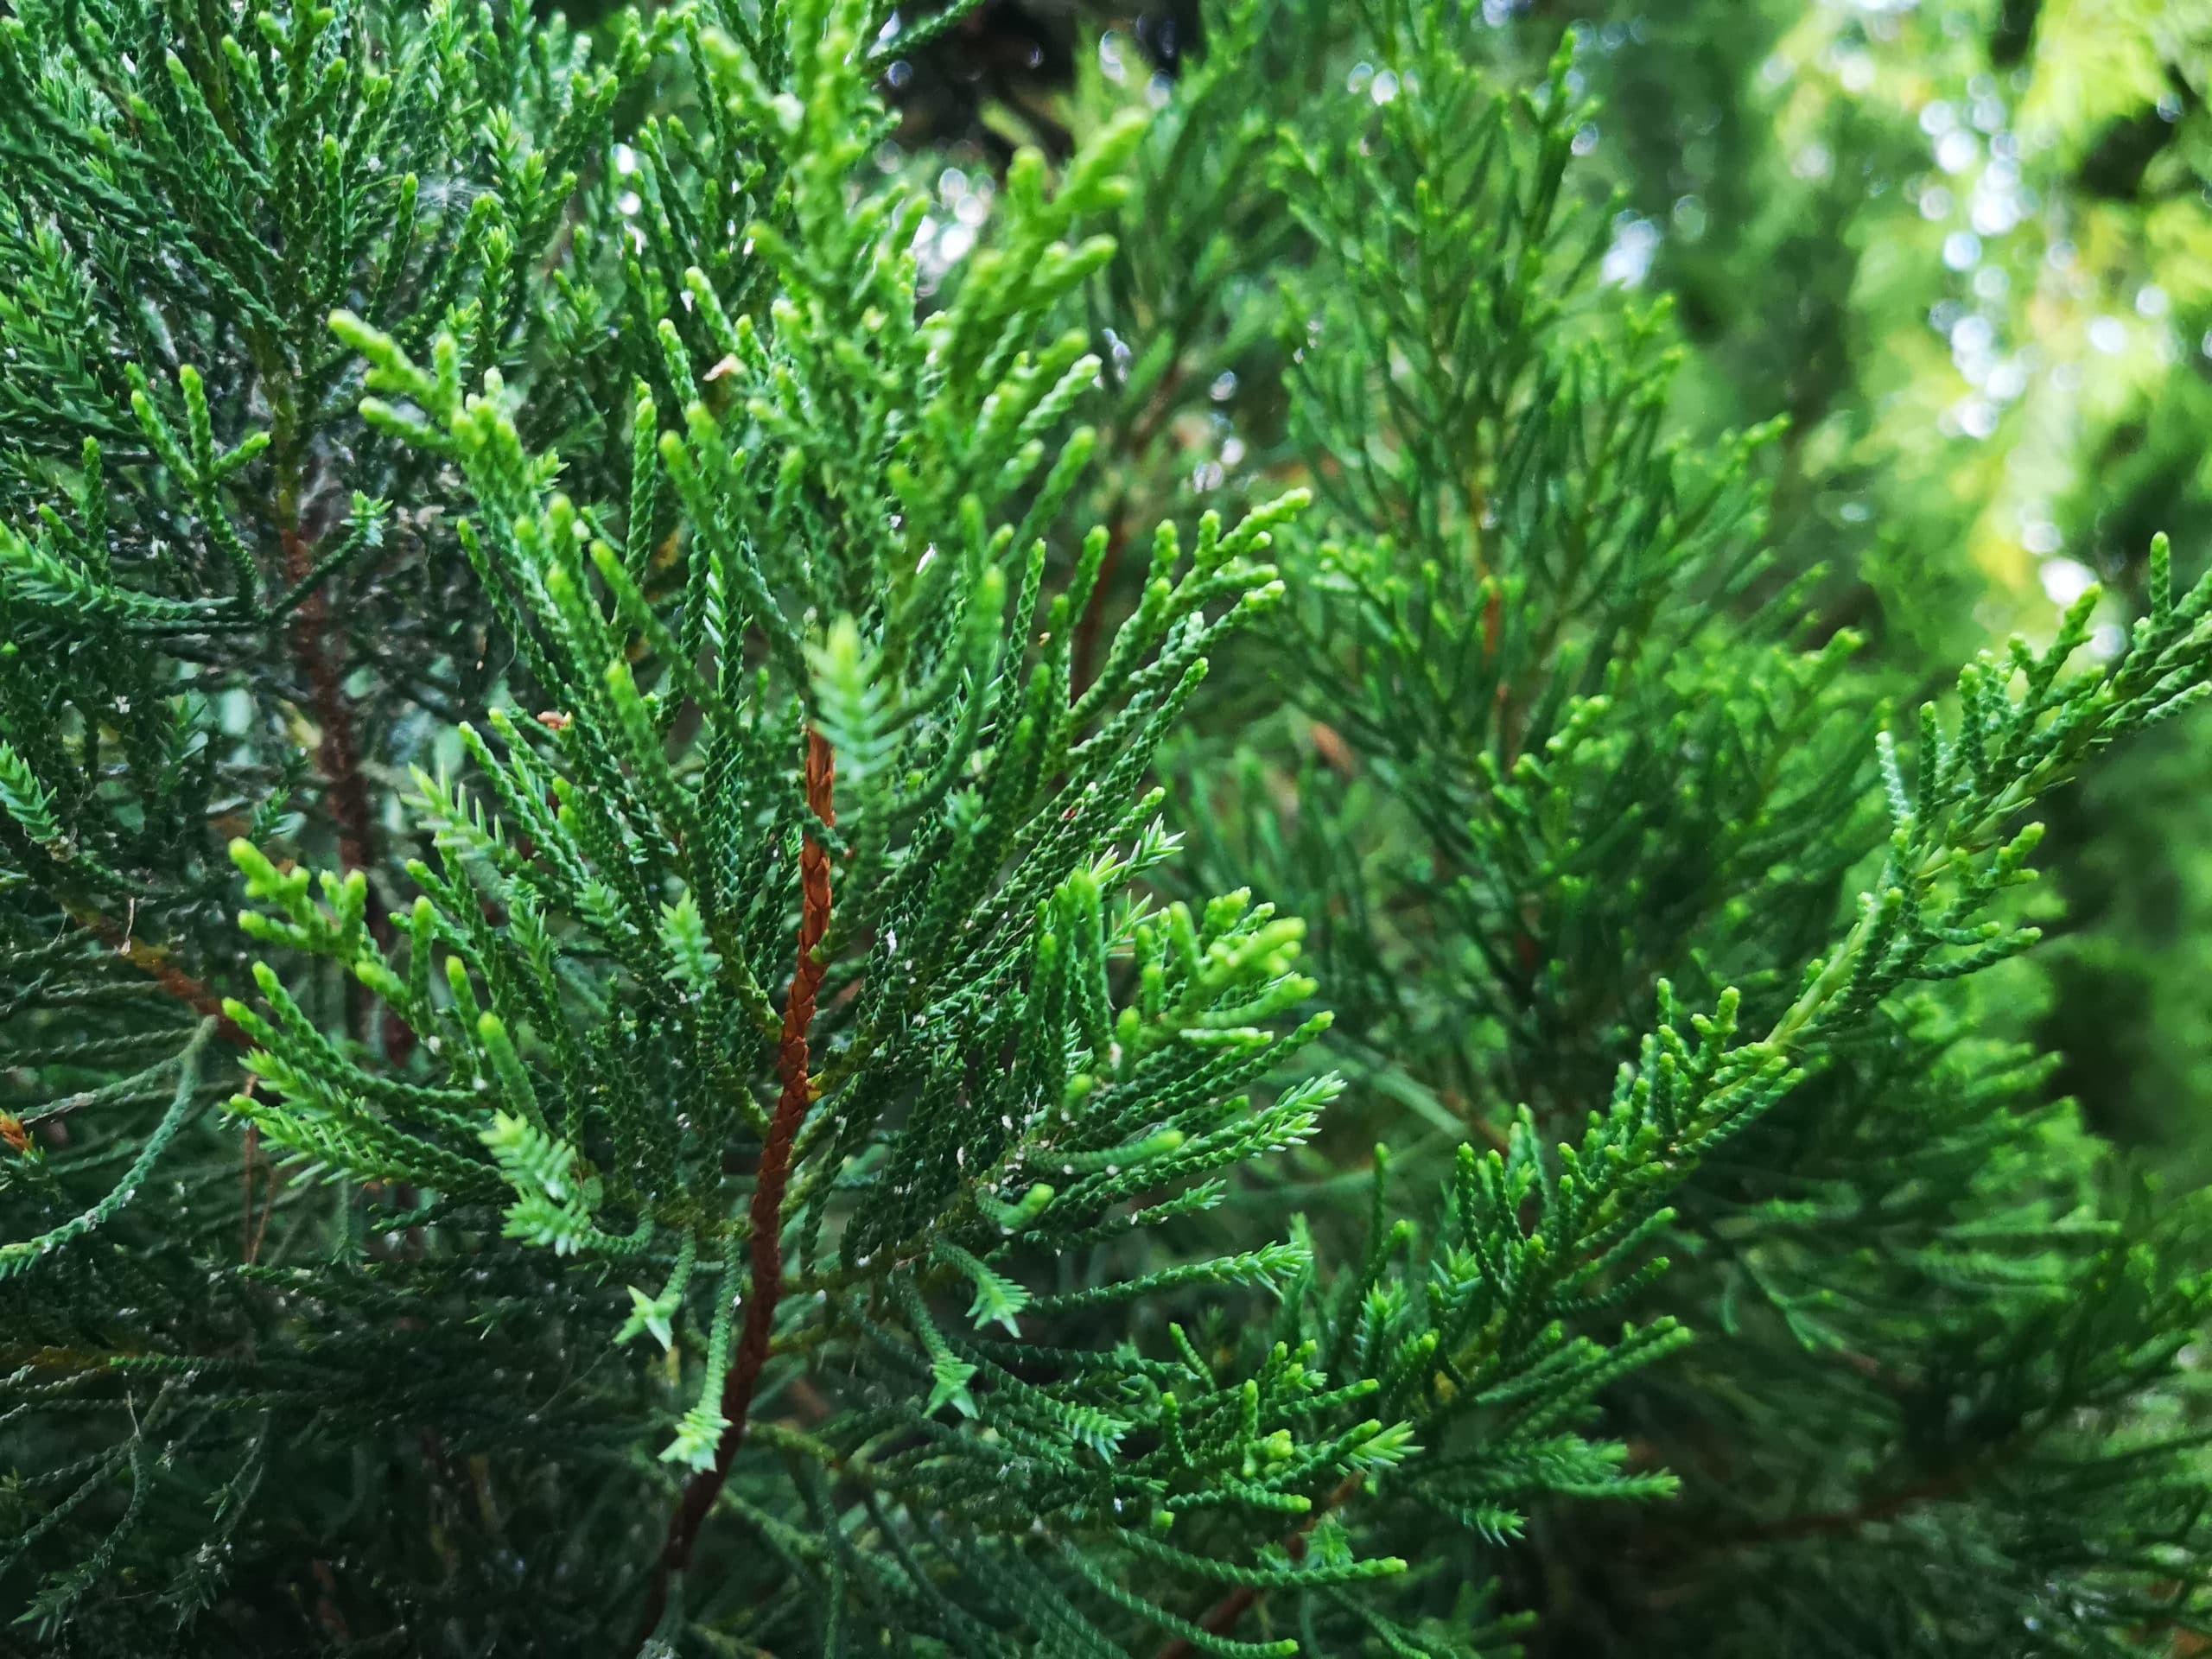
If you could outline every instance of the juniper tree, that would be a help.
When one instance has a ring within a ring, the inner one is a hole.
[[[2203,1618],[2182,1350],[2202,1314],[2184,1217],[2123,1203],[1980,988],[2019,972],[2031,806],[2113,741],[2196,701],[2212,671],[2212,587],[2177,590],[2160,550],[2147,613],[2115,660],[2075,668],[2089,613],[1966,669],[1955,696],[1891,735],[1849,637],[1802,638],[1802,584],[1761,556],[1758,436],[1705,455],[1663,442],[1667,325],[1590,286],[1598,222],[1562,184],[1580,112],[1565,79],[1496,89],[1457,50],[1458,6],[1240,3],[1156,123],[1094,86],[1065,162],[1014,155],[976,251],[939,268],[876,84],[962,9],[904,21],[866,0],[679,7],[580,38],[527,10],[73,3],[1,23],[0,688],[7,1603],[25,1651],[1481,1655],[1604,1639],[1740,1649],[2152,1651]],[[1175,420],[1230,365],[1282,374],[1287,425],[1221,513],[1170,493]],[[1290,779],[1255,733],[1250,791],[1160,760],[1168,736],[1235,719],[1199,683],[1242,658],[1240,697],[1272,663],[1332,762]],[[1790,1570],[1747,1586],[1735,1562],[1780,1549]]]
[[[1701,1338],[1685,1361],[1610,1377],[1593,1423],[1636,1466],[1681,1483],[1670,1505],[1567,1513],[1541,1501],[1528,1548],[1502,1558],[1553,1651],[2159,1651],[2202,1618],[2190,1566],[2202,1548],[2188,1344],[2202,1316],[2202,1219],[2196,1205],[2151,1205],[2047,1086],[2057,1059],[2020,1045],[2040,996],[2015,957],[2036,938],[2025,906],[1995,892],[2029,875],[2026,799],[2105,742],[2075,724],[2163,661],[2139,655],[2178,612],[2164,541],[2153,546],[2149,613],[2098,680],[2069,681],[2101,600],[2082,594],[2040,648],[2018,640],[1967,666],[1949,700],[1893,720],[1856,636],[1822,621],[1833,579],[1776,563],[1756,456],[1773,429],[1707,455],[1668,443],[1662,415],[1674,364],[1662,308],[1640,315],[1594,280],[1608,228],[1570,212],[1569,154],[1591,111],[1571,97],[1571,48],[1517,118],[1466,73],[1448,14],[1432,10],[1376,44],[1370,72],[1421,92],[1315,121],[1284,143],[1281,188],[1312,234],[1311,330],[1290,376],[1292,441],[1322,499],[1289,577],[1278,689],[1303,715],[1242,748],[1233,784],[1218,744],[1187,766],[1194,826],[1228,825],[1207,852],[1315,918],[1356,1098],[1395,1101],[1402,1170],[1434,1164],[1437,1132],[1470,1131],[1568,1216],[1587,1202],[1535,1148],[1579,1133],[1596,1102],[1639,1125],[1706,1063],[1719,1011],[1772,1043],[1777,1092],[1682,1161],[1650,1240],[1675,1265],[1643,1281],[1620,1260],[1607,1290],[1647,1330],[1675,1319]],[[2011,746],[2029,769],[1989,795],[1975,776]],[[2142,713],[2154,721],[2195,698],[2175,680]],[[1522,1522],[1497,1509],[1468,1519],[1511,1535]]]

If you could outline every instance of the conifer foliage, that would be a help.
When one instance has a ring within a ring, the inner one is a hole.
[[[0,1603],[24,1652],[1500,1656],[1519,1650],[2159,1653],[2209,1617],[2184,1351],[2210,1297],[2187,1210],[2128,1200],[1977,987],[2019,973],[2036,799],[2212,682],[2212,586],[2177,589],[2162,543],[2149,612],[2115,655],[2082,664],[2092,601],[1891,723],[1852,635],[1809,623],[1821,585],[1763,554],[1759,433],[1707,455],[1666,440],[1667,324],[1593,282],[1604,230],[1570,188],[1571,60],[1527,88],[1481,73],[1452,0],[1236,0],[1165,110],[1094,86],[1072,157],[1014,156],[975,251],[940,270],[878,90],[888,66],[959,20],[858,0],[704,0],[576,35],[524,7],[27,0],[0,22]],[[1164,458],[1179,408],[1233,364],[1281,429],[1203,512]]]

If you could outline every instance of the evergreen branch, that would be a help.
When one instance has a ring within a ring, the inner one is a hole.
[[[1313,1534],[1323,1520],[1351,1502],[1365,1487],[1366,1473],[1357,1472],[1346,1477],[1315,1503],[1301,1522],[1283,1541],[1284,1551],[1294,1566],[1306,1560]],[[1246,1583],[1236,1586],[1223,1596],[1198,1622],[1198,1628],[1207,1636],[1227,1637],[1233,1632],[1268,1586]],[[1177,1635],[1159,1649],[1154,1659],[1193,1659],[1198,1650],[1190,1635]]]
[[[156,1163],[199,1104],[199,1067],[201,1052],[215,1029],[215,1020],[203,1020],[175,1062],[178,1076],[172,1100],[159,1122],[145,1138],[128,1171],[101,1200],[79,1215],[32,1239],[0,1245],[0,1280],[29,1271],[44,1258],[104,1225],[134,1199]]]
[[[819,951],[832,921],[832,892],[829,854],[810,833],[801,851],[802,914],[796,963],[779,1049],[783,1085],[760,1154],[750,1209],[751,1280],[741,1336],[722,1395],[720,1411],[726,1424],[711,1466],[687,1481],[658,1560],[647,1593],[643,1644],[658,1631],[672,1589],[688,1567],[701,1527],[714,1507],[742,1442],[759,1378],[770,1356],[774,1315],[783,1288],[782,1235],[784,1199],[794,1145],[812,1100],[808,1042],[826,963]],[[835,760],[821,734],[809,731],[805,775],[807,806],[825,827],[835,828]]]
[[[318,758],[331,798],[332,816],[339,832],[341,865],[347,870],[373,868],[373,824],[365,781],[360,773],[352,710],[343,688],[343,676],[329,649],[327,601],[319,586],[313,586],[298,606],[298,619],[293,628],[295,653],[309,683],[321,735]],[[283,541],[287,578],[296,585],[308,586],[316,569],[312,545],[298,530],[287,531]]]
[[[872,49],[868,63],[872,68],[880,68],[896,58],[915,53],[956,28],[982,3],[982,0],[949,0],[936,14],[914,21],[902,22],[896,31],[885,35]],[[895,22],[899,15],[894,10],[891,16]]]
[[[212,1023],[215,1032],[235,1048],[251,1050],[254,1041],[226,1012],[223,999],[210,987],[181,969],[166,950],[136,939],[132,931],[98,912],[73,903],[66,906],[72,919],[94,934],[106,947],[146,976],[164,993]]]
[[[1844,633],[1794,550],[1849,535],[1765,480],[1772,429],[1698,443],[1734,353],[1676,384],[1671,326],[1612,278],[1631,232],[1576,183],[1592,87],[1669,60],[1667,33],[1527,64],[1528,29],[1476,29],[1458,0],[1206,0],[1203,44],[1148,33],[1158,78],[1103,41],[1065,156],[940,156],[924,114],[940,55],[992,49],[1003,7],[774,0],[573,23],[522,3],[51,0],[0,27],[0,1189],[40,1258],[0,1281],[8,1451],[0,1605],[71,1652],[392,1646],[424,1630],[474,1650],[602,1651],[647,1603],[646,1649],[1025,1656],[1489,1655],[1576,1642],[1595,1605],[1640,1649],[1999,1650],[2132,1653],[2206,1623],[2212,1534],[2190,1381],[2212,1210],[2114,1182],[2107,1141],[2048,1096],[2053,1058],[1999,1039],[2069,1019],[2091,971],[2147,1009],[2204,976],[2079,954],[2047,1014],[2018,906],[2036,798],[2209,696],[2212,587],[2179,594],[2158,541],[2134,635],[2097,676],[2069,667],[2114,609],[2071,608],[2054,647],[1987,654],[1912,731],[1877,736],[1878,683],[1924,677],[1902,630]],[[1650,152],[1635,98],[1583,171],[1643,171]],[[1646,1547],[1662,1527],[1770,1560],[1758,1575]],[[1677,283],[1726,271],[1737,200]],[[1943,147],[1998,144],[1976,105]],[[419,897],[386,911],[402,840]],[[2005,164],[2064,206],[2029,145]],[[1503,1560],[1501,1591],[1436,1565]]]

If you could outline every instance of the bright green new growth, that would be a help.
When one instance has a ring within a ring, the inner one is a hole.
[[[99,0],[0,22],[0,1370],[8,1375],[3,1600],[26,1640],[86,1651],[1470,1656],[1677,1634],[1686,1605],[1721,1652],[1770,1650],[1865,1602],[1899,1516],[1955,1503],[1976,1585],[1901,1651],[1982,1652],[2032,1611],[2055,1653],[2148,1650],[2204,1618],[2178,1357],[2212,1295],[2158,1224],[2104,1197],[2095,1153],[1957,987],[2034,943],[2018,906],[2038,797],[2212,683],[2212,584],[2177,592],[2162,541],[2150,612],[2110,662],[2081,670],[2092,600],[2044,646],[1985,656],[1897,743],[1844,631],[1782,632],[1815,593],[1760,555],[1759,435],[1702,459],[1664,442],[1665,329],[1590,282],[1599,231],[1569,194],[1569,56],[1532,92],[1501,99],[1470,61],[1457,5],[1237,3],[1160,117],[1102,111],[1065,164],[1018,154],[974,253],[931,274],[875,80],[963,8],[905,23],[868,0],[680,6],[584,41],[521,10],[204,10]],[[1225,512],[1163,494],[1158,445],[1185,388],[1232,358],[1288,398],[1278,452]],[[1713,1612],[1716,1565],[1616,1548],[1624,1514],[1674,1510],[1721,1550],[1783,1550],[1799,1595]],[[1765,1418],[1822,1388],[1853,1466],[1802,1471]],[[1183,833],[1226,896],[1173,898]],[[1821,1369],[1910,1404],[1890,1417],[1805,1379]],[[1390,97],[1325,92],[1360,62]]]

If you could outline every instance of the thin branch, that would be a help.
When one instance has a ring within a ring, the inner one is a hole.
[[[742,1442],[759,1379],[770,1355],[773,1318],[784,1287],[780,1230],[794,1144],[811,1102],[809,1035],[826,965],[819,952],[833,913],[830,867],[828,852],[809,834],[801,855],[802,914],[796,968],[788,1001],[780,1055],[783,1086],[762,1150],[750,1209],[751,1285],[739,1347],[720,1404],[726,1424],[713,1465],[688,1482],[669,1529],[647,1599],[645,1640],[658,1628],[674,1580],[687,1569],[704,1522],[713,1508]],[[806,771],[807,803],[825,826],[834,827],[834,756],[820,734],[809,731]]]
[[[1351,1500],[1363,1486],[1365,1474],[1356,1472],[1347,1476],[1309,1511],[1302,1523],[1285,1540],[1285,1550],[1294,1563],[1302,1562],[1307,1552],[1310,1537],[1320,1521]],[[1211,1636],[1228,1636],[1236,1626],[1261,1594],[1257,1586],[1240,1586],[1221,1599],[1200,1622],[1200,1628]],[[1160,1649],[1154,1659],[1191,1659],[1196,1650],[1187,1637],[1176,1637]]]
[[[198,1015],[216,1021],[216,1033],[228,1043],[243,1050],[253,1047],[252,1040],[223,1012],[222,999],[208,986],[180,969],[162,950],[132,939],[127,931],[100,912],[73,904],[65,906],[70,917],[153,981],[164,992],[192,1008]]]
[[[363,771],[352,708],[344,690],[344,674],[326,639],[330,608],[327,590],[318,576],[312,543],[296,528],[283,532],[286,574],[300,598],[291,627],[294,654],[308,681],[321,734],[316,761],[326,784],[325,804],[338,835],[340,865],[347,871],[359,870],[370,883],[365,918],[378,947],[389,950],[394,940],[390,918],[380,905],[375,890],[376,838],[374,817]],[[406,1023],[388,1011],[382,1025],[385,1052],[394,1065],[404,1064],[414,1048],[414,1034]],[[366,1039],[373,1014],[364,987],[349,986],[349,1010],[357,1037]]]
[[[327,594],[317,587],[301,601],[292,631],[294,653],[307,677],[321,734],[317,760],[327,785],[330,815],[338,831],[340,863],[348,870],[371,871],[373,862],[373,817],[359,762],[350,706],[343,690],[343,678],[324,639],[328,613]],[[307,580],[314,565],[313,549],[302,533],[288,530],[283,537],[288,578],[296,584]],[[373,900],[368,909],[372,931],[381,925]]]

